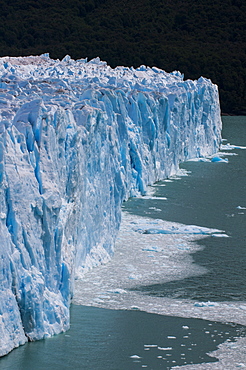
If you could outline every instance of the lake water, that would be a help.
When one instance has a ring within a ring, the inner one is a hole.
[[[208,368],[234,369],[246,366],[245,340],[246,308],[245,270],[246,254],[245,218],[246,214],[246,149],[225,150],[228,163],[199,162],[188,162],[180,166],[187,175],[157,184],[151,189],[151,196],[130,200],[124,205],[125,213],[113,260],[106,265],[93,270],[84,277],[83,281],[77,282],[74,301],[71,310],[71,328],[68,332],[43,341],[25,344],[0,360],[0,369],[6,370],[77,369],[103,370],[166,369],[194,363],[194,369],[206,369],[205,363],[209,363]],[[246,147],[246,117],[223,117],[223,136],[232,144]],[[220,362],[206,353],[216,350],[219,345],[218,355]],[[153,229],[159,233],[153,234],[146,232]],[[193,229],[188,225],[197,225]]]
[[[49,339],[37,342],[29,343],[15,350],[9,355],[0,360],[0,368],[6,370],[49,370],[71,369],[106,370],[131,370],[144,368],[153,369],[168,369],[173,365],[180,365],[186,363],[216,361],[205,354],[227,339],[231,340],[243,333],[240,325],[235,326],[194,319],[185,319],[145,313],[146,312],[114,310],[80,306],[72,306],[72,313],[71,328],[68,332]]]

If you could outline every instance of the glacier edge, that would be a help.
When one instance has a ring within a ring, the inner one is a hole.
[[[73,292],[74,279],[81,277],[86,269],[108,261],[113,253],[114,243],[120,224],[122,202],[130,197],[146,193],[146,187],[175,173],[180,163],[190,158],[208,156],[217,151],[221,141],[221,124],[218,89],[209,79],[201,78],[197,81],[184,80],[179,72],[167,73],[159,69],[142,66],[137,69],[121,67],[112,69],[98,58],[88,62],[84,59],[76,61],[67,56],[62,61],[50,59],[48,55],[0,59],[0,113],[0,226],[2,242],[0,248],[0,357],[27,340],[37,340],[67,330],[69,326],[69,306]]]

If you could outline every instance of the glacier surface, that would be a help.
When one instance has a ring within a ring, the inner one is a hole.
[[[44,338],[69,329],[69,307],[74,288],[74,280],[83,275],[84,271],[109,260],[114,250],[114,245],[121,219],[121,203],[132,196],[145,195],[147,186],[178,171],[179,162],[194,158],[206,157],[216,152],[221,142],[221,125],[218,89],[211,81],[201,77],[198,81],[185,80],[179,72],[167,73],[157,68],[142,66],[136,69],[123,67],[112,69],[98,58],[89,61],[82,59],[74,61],[67,55],[62,61],[50,59],[48,53],[40,56],[0,58],[0,230],[1,234],[0,259],[0,357],[26,341]]]

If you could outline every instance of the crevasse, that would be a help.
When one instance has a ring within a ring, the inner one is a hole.
[[[105,262],[112,256],[115,238],[120,225],[122,202],[130,197],[145,194],[147,185],[174,174],[181,162],[191,158],[210,155],[218,150],[221,140],[221,121],[217,86],[203,77],[197,81],[185,80],[179,72],[167,73],[159,69],[142,66],[136,69],[121,67],[112,69],[98,58],[88,61],[84,59],[74,61],[67,55],[62,61],[49,59],[48,53],[37,57],[0,58],[0,215],[0,355],[6,354],[14,348],[28,340],[36,340],[67,330],[69,326],[69,306],[73,292],[73,282],[88,269]]]

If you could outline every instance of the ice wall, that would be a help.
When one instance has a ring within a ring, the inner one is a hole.
[[[176,171],[180,162],[190,158],[212,154],[217,150],[221,140],[221,122],[217,87],[208,80],[201,77],[198,81],[184,80],[179,71],[169,74],[159,69],[142,66],[137,69],[120,67],[112,69],[98,58],[88,62],[84,59],[74,61],[67,55],[62,61],[50,59],[47,54],[38,57],[0,58],[0,229],[1,235],[0,258],[0,356],[28,340],[40,339],[65,330],[69,327],[69,305],[73,290],[73,280],[82,274],[84,270],[107,261],[113,253],[114,242],[120,223],[122,201],[129,197],[145,193],[147,185],[167,177]]]

